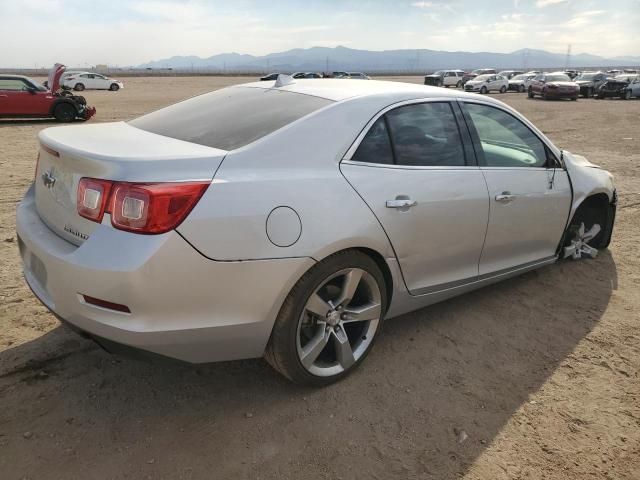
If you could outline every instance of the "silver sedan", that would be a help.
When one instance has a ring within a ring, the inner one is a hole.
[[[278,80],[240,85],[202,95],[127,122],[49,128],[41,132],[36,180],[17,209],[17,230],[26,281],[38,298],[61,319],[104,344],[106,340],[194,363],[265,356],[278,371],[297,383],[323,385],[344,377],[365,359],[380,331],[384,320],[569,257],[593,256],[610,242],[617,200],[611,175],[580,156],[558,149],[530,122],[505,104],[485,96],[394,82],[337,80],[294,80],[282,76]]]

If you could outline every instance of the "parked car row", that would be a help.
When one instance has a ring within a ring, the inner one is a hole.
[[[337,71],[329,73],[303,72],[296,72],[291,74],[290,76],[295,79],[313,79],[330,78],[355,79],[370,80],[370,77],[364,73],[360,72],[350,72]],[[281,73],[277,72],[273,72],[260,78],[261,81],[275,81]]]
[[[640,74],[634,70],[612,70],[605,72],[578,72],[574,70],[555,72],[504,70],[497,73],[495,69],[483,68],[466,73],[462,70],[442,70],[424,76],[424,84],[433,86],[462,88],[468,92],[475,92],[485,94],[492,92],[504,93],[511,91],[522,93],[527,93],[530,98],[539,96],[545,99],[558,98],[568,98],[575,101],[580,96],[587,98],[593,97],[600,98],[616,97],[626,99],[640,97]]]

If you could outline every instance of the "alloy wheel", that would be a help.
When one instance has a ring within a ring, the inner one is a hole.
[[[378,284],[372,275],[360,268],[347,268],[339,271],[324,279],[309,297],[299,318],[296,339],[298,357],[303,367],[310,373],[317,376],[325,377],[337,375],[349,369],[366,353],[374,338],[382,315],[382,297]]]

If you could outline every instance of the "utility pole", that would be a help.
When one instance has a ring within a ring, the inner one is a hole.
[[[573,45],[569,44],[567,50],[566,58],[565,63],[565,70],[567,70],[568,69],[570,65],[571,51],[572,46]]]
[[[325,72],[328,76],[329,72],[329,56],[326,56],[325,68]]]

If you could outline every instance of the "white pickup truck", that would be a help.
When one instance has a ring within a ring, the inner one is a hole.
[[[424,85],[442,86],[447,87],[453,86],[459,88],[463,86],[462,78],[465,72],[461,70],[441,70],[429,75],[424,76]]]

